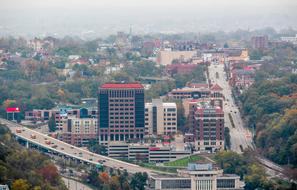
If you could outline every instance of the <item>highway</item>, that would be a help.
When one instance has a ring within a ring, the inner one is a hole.
[[[13,134],[15,134],[17,137],[44,148],[53,152],[56,152],[69,158],[73,158],[90,164],[97,165],[101,164],[109,168],[118,169],[122,170],[126,169],[128,173],[145,172],[149,175],[158,173],[162,173],[164,172],[159,172],[133,164],[118,160],[97,154],[91,152],[86,150],[66,143],[46,135],[23,126],[14,122],[9,121],[4,119],[0,119],[0,122],[7,125]],[[17,129],[21,129],[21,133],[16,133]],[[47,144],[49,140],[51,143]],[[32,135],[35,136],[32,139]]]

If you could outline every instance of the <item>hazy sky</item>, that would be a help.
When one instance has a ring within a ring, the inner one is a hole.
[[[228,31],[240,28],[257,28],[271,26],[278,29],[291,27],[296,29],[297,25],[297,0],[0,0],[0,34],[34,34],[54,33],[58,35],[73,34],[79,34],[91,32],[98,34],[103,34],[112,33],[118,30],[123,30],[127,31],[131,27],[137,32],[141,33],[156,32],[178,32],[224,30]]]

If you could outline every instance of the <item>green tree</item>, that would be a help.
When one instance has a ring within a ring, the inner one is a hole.
[[[144,190],[145,188],[148,177],[147,173],[144,173],[138,172],[136,173],[132,176],[132,178],[130,184],[131,188],[134,190]]]

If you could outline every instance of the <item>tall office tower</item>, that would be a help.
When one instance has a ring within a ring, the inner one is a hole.
[[[175,134],[177,131],[177,108],[176,103],[163,103],[161,99],[154,99],[153,98],[152,103],[146,103],[145,106],[145,121],[146,135],[166,135]]]
[[[195,143],[196,149],[200,151],[214,151],[219,150],[224,148],[224,113],[221,107],[219,107],[213,106],[207,103],[200,103],[199,105],[198,103],[195,113],[195,130],[194,128]]]
[[[144,103],[144,88],[141,84],[135,83],[107,83],[102,85],[99,89],[98,100],[98,123],[99,143],[104,144],[108,144],[108,142],[113,141],[139,140],[143,138],[145,130],[144,117],[144,110],[145,112]]]

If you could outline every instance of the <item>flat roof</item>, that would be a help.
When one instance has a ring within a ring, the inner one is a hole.
[[[138,83],[105,83],[107,84],[103,84],[100,88],[105,89],[142,89],[144,88],[142,84]]]

